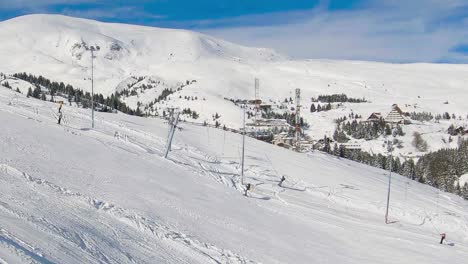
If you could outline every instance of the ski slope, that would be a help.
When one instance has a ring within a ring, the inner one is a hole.
[[[13,263],[360,263],[464,263],[468,255],[468,203],[460,198],[393,174],[390,214],[391,224],[384,224],[388,172],[319,153],[299,154],[247,137],[245,182],[253,184],[254,188],[247,198],[243,196],[244,188],[239,182],[241,135],[215,129],[181,123],[182,130],[176,132],[173,147],[168,160],[161,158],[168,130],[167,124],[159,119],[140,118],[120,114],[96,113],[96,129],[90,129],[89,111],[65,105],[63,125],[56,125],[55,114],[58,104],[32,99],[0,86],[0,262]],[[449,245],[438,245],[441,232],[446,232]],[[282,174],[287,178],[284,187],[278,187]]]

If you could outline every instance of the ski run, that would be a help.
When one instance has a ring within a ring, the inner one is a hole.
[[[64,118],[59,126],[56,118],[59,104],[33,99],[0,86],[0,263],[319,263],[465,263],[468,256],[468,203],[461,198],[398,175],[393,175],[389,214],[390,224],[384,224],[388,177],[389,172],[316,152],[298,153],[246,137],[244,183],[252,186],[244,197],[245,188],[240,182],[242,135],[212,128],[179,122],[168,158],[164,159],[169,123],[160,119],[135,117],[119,113],[96,113],[95,128],[91,129],[90,110],[64,105],[61,110]],[[447,235],[443,245],[438,244],[442,233]]]

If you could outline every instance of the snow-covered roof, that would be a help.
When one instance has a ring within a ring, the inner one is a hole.
[[[377,120],[381,118],[382,116],[382,114],[378,112],[375,112],[373,113],[369,116],[367,120]]]
[[[395,123],[397,123],[404,122],[406,118],[405,119],[404,112],[397,106],[399,105],[396,104],[392,105],[392,110],[387,116],[385,119],[386,122]]]

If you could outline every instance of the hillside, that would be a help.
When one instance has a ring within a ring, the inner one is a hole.
[[[185,118],[193,122],[214,124],[213,115],[219,114],[218,124],[237,129],[242,125],[242,109],[225,99],[254,99],[254,78],[260,78],[260,97],[266,104],[289,109],[295,105],[283,105],[284,98],[294,98],[294,88],[302,88],[302,114],[311,127],[304,132],[314,139],[332,136],[336,127],[334,119],[358,113],[365,120],[372,112],[380,112],[385,116],[391,109],[391,104],[397,104],[406,112],[430,112],[434,115],[446,113],[453,114],[462,120],[443,122],[417,123],[404,129],[407,136],[401,139],[404,148],[398,150],[402,156],[414,156],[416,151],[411,145],[413,131],[422,131],[423,138],[430,142],[428,152],[453,145],[448,143],[447,129],[451,124],[468,127],[466,99],[467,65],[427,64],[392,64],[369,62],[318,60],[293,61],[271,50],[259,48],[248,48],[190,31],[105,23],[56,15],[31,15],[0,22],[0,59],[9,62],[0,64],[0,72],[7,74],[25,72],[44,76],[52,80],[69,84],[86,91],[90,91],[91,46],[98,47],[95,62],[95,82],[96,92],[107,95],[128,90],[123,100],[135,110],[138,106],[148,114],[161,114],[169,107],[189,108],[200,114],[198,119]],[[327,112],[310,113],[311,97],[344,93],[349,97],[366,99],[369,103],[346,103]],[[359,142],[364,150],[373,153],[383,153],[382,138],[368,142]],[[175,92],[162,101],[154,102],[164,89],[171,89]],[[184,85],[183,89],[175,90]]]
[[[173,148],[168,160],[161,157],[167,134],[167,124],[159,119],[134,117],[122,114],[101,113],[97,115],[96,129],[90,129],[89,110],[64,105],[64,118],[62,126],[56,124],[55,114],[59,104],[30,98],[0,86],[0,182],[0,262],[18,263],[297,263],[463,263],[468,256],[467,200],[393,174],[390,219],[394,223],[386,225],[384,219],[388,172],[317,152],[297,153],[259,141],[247,138],[246,157],[246,182],[255,185],[248,198],[243,196],[244,187],[239,182],[241,136],[226,131],[181,123],[182,130],[176,132]],[[438,245],[441,232],[446,232],[449,245]],[[279,187],[278,182],[283,174],[286,178],[285,186]]]

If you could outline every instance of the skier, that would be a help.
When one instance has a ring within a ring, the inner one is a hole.
[[[58,123],[60,126],[61,123],[62,115],[64,115],[60,112],[58,116]]]
[[[60,126],[62,117],[63,116],[61,111],[62,110],[63,102],[64,101],[61,101],[60,104],[58,111],[58,123]]]
[[[283,175],[278,185],[281,187],[282,187],[282,183],[286,180],[284,175]]]
[[[245,192],[244,195],[247,196],[248,196],[248,190],[249,192],[251,188],[251,184],[249,182],[246,186]]]
[[[441,236],[440,244],[443,244],[444,239],[445,241],[446,235],[447,234],[443,233],[439,235]]]

